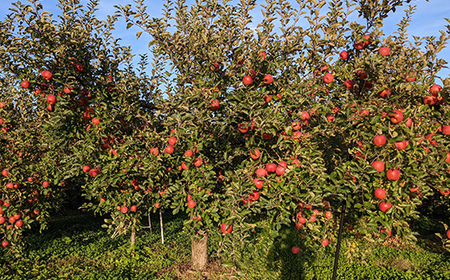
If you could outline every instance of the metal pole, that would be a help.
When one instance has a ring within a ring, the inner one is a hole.
[[[344,202],[342,210],[340,223],[338,237],[337,245],[335,255],[334,266],[332,280],[336,280],[338,265],[339,256],[341,244],[343,227],[344,225],[344,219],[346,208],[346,200],[342,201]]]
[[[162,213],[161,209],[159,209],[160,221],[161,238],[162,245],[163,243],[164,245],[164,237],[163,222]]]

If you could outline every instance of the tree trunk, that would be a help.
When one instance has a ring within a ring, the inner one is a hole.
[[[208,236],[207,232],[200,231],[199,234],[203,237],[199,240],[193,239],[192,242],[192,254],[191,258],[192,262],[192,269],[196,271],[201,271],[205,270],[208,262]]]
[[[134,223],[131,230],[131,246],[135,245],[136,233],[136,229]]]

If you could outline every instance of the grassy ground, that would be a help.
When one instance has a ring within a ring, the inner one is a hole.
[[[164,279],[321,279],[331,279],[334,257],[332,250],[319,252],[314,259],[304,255],[294,255],[289,251],[288,240],[279,239],[273,252],[269,252],[270,257],[263,259],[252,258],[240,269],[225,267],[217,261],[211,263],[207,272],[200,274],[189,270],[190,239],[182,231],[182,217],[165,216],[166,243],[162,246],[158,229],[156,215],[153,220],[155,232],[151,233],[147,230],[138,233],[137,244],[133,251],[129,246],[129,236],[123,236],[113,239],[100,227],[103,219],[75,211],[70,215],[52,221],[48,230],[41,234],[33,231],[27,234],[26,240],[29,244],[21,259],[17,259],[12,262],[0,256],[0,279]],[[341,260],[339,264],[338,279],[450,279],[450,255],[433,247],[428,249],[396,249],[385,246],[370,246],[354,243],[353,246],[343,246]],[[350,260],[345,256],[351,253],[354,257]],[[422,247],[435,246],[423,243]],[[358,254],[364,251],[368,254]]]

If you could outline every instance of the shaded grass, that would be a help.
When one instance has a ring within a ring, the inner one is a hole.
[[[114,239],[101,226],[104,219],[80,212],[74,212],[67,216],[53,220],[42,234],[33,229],[24,236],[28,245],[22,257],[12,261],[0,255],[0,279],[177,279],[318,279],[322,280],[331,279],[334,259],[334,248],[324,248],[316,251],[314,255],[303,253],[294,256],[290,250],[296,233],[288,231],[274,242],[271,251],[258,254],[242,253],[243,259],[238,268],[221,266],[223,260],[214,260],[209,266],[209,270],[201,274],[189,270],[190,238],[182,230],[184,216],[164,214],[166,245],[161,245],[158,221],[155,215],[153,227],[156,231],[143,230],[138,233],[135,247],[130,249],[129,236],[121,236]],[[429,248],[430,244],[425,239],[418,243],[423,248],[395,248],[388,246],[364,244],[361,240],[353,239],[343,243],[339,265],[338,279],[409,279],[450,279],[450,255],[437,247]]]

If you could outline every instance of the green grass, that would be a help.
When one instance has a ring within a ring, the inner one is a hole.
[[[121,236],[114,239],[101,227],[103,219],[79,212],[75,212],[71,215],[52,221],[45,232],[29,231],[25,238],[28,245],[21,258],[12,261],[0,255],[0,279],[173,279],[177,279],[178,270],[187,275],[190,250],[190,238],[182,232],[183,217],[165,214],[165,230],[166,244],[162,246],[156,216],[153,221],[154,233],[144,230],[138,232],[135,249],[129,247],[129,236]],[[434,248],[430,250],[422,249],[396,249],[389,247],[364,245],[359,243],[350,243],[342,247],[338,273],[338,279],[350,280],[355,279],[450,279],[450,255]],[[334,257],[334,249],[320,250],[313,256],[304,254],[294,255],[289,251],[295,232],[288,231],[275,241],[270,251],[257,254],[248,253],[246,259],[240,264],[239,275],[232,269],[221,269],[218,260],[210,270],[206,279],[230,279],[232,274],[235,279],[331,279]],[[189,279],[205,279],[199,275],[191,274]],[[230,277],[219,278],[225,274]],[[346,258],[351,252],[352,258]]]

